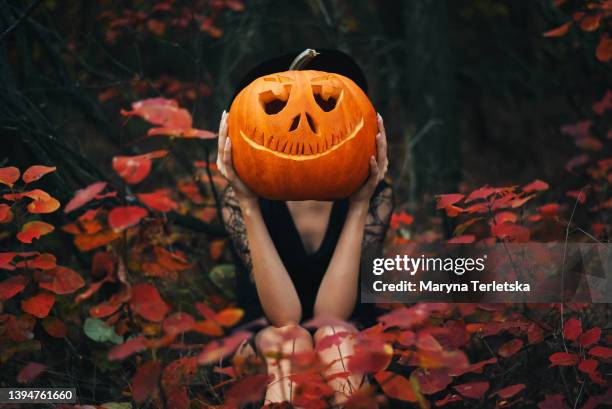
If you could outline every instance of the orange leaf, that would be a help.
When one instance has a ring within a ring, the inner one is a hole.
[[[37,180],[43,176],[56,170],[56,167],[51,167],[40,165],[35,165],[30,167],[24,172],[22,177],[23,181],[27,184]]]
[[[34,221],[23,224],[21,231],[17,235],[18,240],[23,243],[32,243],[32,239],[38,239],[54,230],[54,226],[44,222],[40,221]]]
[[[43,214],[55,212],[60,206],[60,202],[56,199],[50,196],[48,199],[39,200],[35,200],[28,204],[27,209],[32,214]]]
[[[27,283],[27,278],[23,275],[15,275],[8,278],[0,283],[0,301],[5,301],[11,298],[19,293],[24,290],[25,286]]]
[[[107,183],[105,182],[97,182],[90,185],[83,189],[77,190],[74,196],[65,207],[64,212],[68,213],[84,205],[92,200],[106,187]]]
[[[189,314],[181,312],[178,312],[166,318],[162,323],[162,327],[165,332],[169,334],[179,334],[191,330],[195,322],[193,317]]]
[[[407,378],[389,371],[382,371],[375,374],[375,379],[381,386],[385,395],[391,398],[411,402],[417,402],[417,397],[411,383]]]
[[[108,354],[108,359],[112,361],[115,360],[121,360],[133,354],[144,350],[147,346],[147,341],[143,334],[129,339],[122,344],[116,346],[111,349]]]
[[[517,338],[512,340],[505,343],[499,348],[498,353],[501,357],[508,358],[516,353],[522,348],[524,344],[522,340]]]
[[[227,308],[217,313],[215,318],[218,323],[225,327],[230,327],[234,325],[240,321],[244,314],[243,310],[239,308]]]
[[[587,15],[581,20],[580,25],[581,29],[585,31],[590,32],[597,30],[597,28],[599,28],[602,15],[600,12],[596,14]]]
[[[28,299],[21,301],[21,308],[26,312],[39,318],[43,318],[48,315],[55,302],[55,295],[47,292],[42,292]]]
[[[570,21],[554,29],[548,31],[544,33],[543,34],[544,37],[559,37],[563,36],[567,33],[572,22]]]
[[[105,245],[111,242],[119,237],[121,235],[119,233],[109,229],[98,232],[94,234],[80,234],[75,237],[74,242],[76,247],[81,251],[88,251]]]
[[[1,205],[0,203],[0,223],[8,223],[12,220],[13,216],[11,209],[11,207],[6,204],[2,203]]]
[[[436,196],[437,204],[436,208],[438,209],[442,209],[454,204],[458,202],[465,197],[464,196],[463,194],[443,194],[445,195],[440,195]]]
[[[457,236],[452,238],[447,241],[450,244],[466,244],[473,243],[475,240],[475,236],[471,234],[465,234],[467,235],[463,235]]]
[[[536,191],[543,191],[549,189],[549,185],[545,182],[538,179],[537,179],[532,182],[528,184],[523,187],[523,191],[526,193],[530,193]]]
[[[143,218],[148,215],[148,211],[142,207],[136,206],[125,206],[123,207],[116,207],[111,210],[108,215],[108,224],[116,231],[120,231],[137,224]]]
[[[19,179],[20,173],[19,169],[15,167],[5,167],[0,169],[0,183],[8,186],[12,187],[15,182]]]

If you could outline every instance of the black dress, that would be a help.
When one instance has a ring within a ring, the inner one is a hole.
[[[344,225],[349,205],[348,200],[337,200],[333,204],[326,232],[319,248],[313,253],[307,252],[285,201],[278,201],[259,199],[262,215],[272,240],[285,267],[297,291],[302,307],[302,321],[312,318],[314,304],[319,287],[332,257]],[[251,260],[246,230],[238,202],[230,186],[223,194],[222,206],[224,222],[231,239],[232,249],[236,262],[236,293],[239,306],[245,310],[245,322],[264,316],[251,272]],[[372,267],[371,258],[379,256],[382,251],[382,245],[388,226],[393,207],[392,192],[390,186],[383,180],[377,187],[370,202],[362,246],[361,271]],[[369,325],[373,318],[373,304],[362,304],[358,301],[351,320],[363,325]]]

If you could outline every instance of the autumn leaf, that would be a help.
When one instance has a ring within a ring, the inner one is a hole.
[[[498,353],[501,357],[507,358],[510,357],[516,353],[522,348],[524,343],[521,339],[516,338],[512,340],[505,343],[499,348]]]
[[[57,317],[48,316],[43,319],[42,323],[43,327],[47,333],[53,337],[58,338],[62,338],[66,337],[67,331],[65,323]]]
[[[593,356],[603,359],[608,359],[612,358],[612,348],[601,346],[596,346],[592,348],[591,348],[588,353]]]
[[[601,334],[601,328],[595,327],[585,332],[579,337],[578,341],[581,347],[588,347],[598,342],[600,338]]]
[[[31,362],[21,369],[17,377],[17,382],[23,384],[28,384],[34,381],[38,376],[44,372],[47,367],[46,365],[39,363]]]
[[[246,341],[251,337],[251,333],[244,331],[238,331],[222,339],[214,340],[208,344],[198,356],[198,363],[202,365],[210,364],[219,360],[234,352],[242,342]]]
[[[140,193],[136,195],[140,201],[150,208],[162,212],[168,212],[174,210],[178,208],[178,204],[171,198],[168,189],[161,189],[151,193]]]
[[[447,243],[452,244],[467,244],[472,243],[474,242],[476,238],[474,235],[470,234],[465,234],[467,235],[462,235],[454,237],[453,238],[448,240]]]
[[[226,396],[229,401],[241,404],[246,403],[256,402],[260,401],[263,397],[269,382],[268,376],[264,374],[257,374],[255,375],[250,375],[233,383],[231,387],[227,391]]]
[[[168,154],[168,150],[158,150],[141,155],[133,156],[117,156],[113,158],[112,165],[117,174],[126,182],[130,184],[135,184],[139,183],[147,177],[151,170],[152,166],[152,159],[155,159],[164,157]]]
[[[8,300],[23,291],[27,282],[27,278],[23,275],[15,275],[9,277],[0,283],[0,301],[4,301]]]
[[[418,368],[413,371],[410,377],[414,379],[418,382],[419,388],[422,393],[428,395],[442,391],[452,382],[452,378],[448,374],[447,369],[443,368],[425,370],[427,369]]]
[[[24,224],[20,232],[16,235],[18,240],[23,243],[32,243],[32,239],[39,239],[43,236],[52,232],[55,228],[51,225],[47,223],[40,221],[33,221]]]
[[[457,194],[459,193],[455,194],[448,194],[440,195],[436,196],[437,204],[436,208],[439,209],[443,209],[458,202],[465,197],[464,196],[463,194]]]
[[[583,372],[590,374],[596,372],[596,370],[598,366],[598,361],[597,361],[593,359],[587,359],[582,361],[581,361],[579,365],[578,364],[578,369]]]
[[[551,38],[552,37],[560,37],[565,35],[568,31],[570,26],[571,26],[572,22],[570,21],[556,28],[550,30],[542,34],[544,38],[545,37]]]
[[[132,297],[130,303],[133,312],[150,321],[161,322],[169,311],[169,307],[167,305],[162,299],[156,287],[150,284],[143,283],[132,286]]]
[[[129,339],[122,344],[116,346],[111,349],[108,354],[108,359],[112,361],[115,360],[122,360],[135,353],[140,352],[146,349],[147,345],[146,339],[143,334]]]
[[[522,189],[525,193],[529,193],[537,191],[543,191],[549,189],[549,185],[545,182],[541,180],[537,179],[532,182],[524,186]]]
[[[108,222],[112,229],[113,229],[117,232],[138,224],[140,220],[148,215],[148,211],[142,207],[136,206],[125,206],[121,207],[116,207],[111,210],[108,215]]]
[[[411,402],[416,402],[417,398],[410,381],[406,378],[398,374],[388,371],[382,371],[375,374],[374,377],[381,387],[386,396],[395,399]]]
[[[516,224],[510,223],[503,223],[503,224],[491,226],[491,230],[492,234],[499,239],[503,240],[507,240],[520,243],[529,241],[530,235],[530,230],[527,228]]]
[[[26,312],[39,318],[43,318],[48,315],[55,302],[55,295],[47,292],[42,292],[30,298],[21,301],[21,308]]]
[[[42,177],[47,174],[55,171],[57,167],[51,167],[40,165],[33,165],[24,172],[22,176],[22,180],[27,184],[40,179]]]
[[[503,399],[506,399],[510,398],[526,388],[526,385],[521,383],[522,384],[517,384],[508,386],[497,391],[492,394],[496,395]]]
[[[581,321],[574,318],[571,318],[564,322],[563,335],[567,340],[574,341],[581,335],[582,331],[582,326]]]
[[[579,360],[578,356],[574,354],[565,352],[558,352],[550,355],[549,359],[551,363],[550,367],[557,366],[572,366],[578,364]]]
[[[71,212],[79,208],[88,203],[96,197],[107,186],[107,182],[97,182],[90,185],[83,189],[77,190],[72,198],[64,208],[64,212],[67,213]]]
[[[132,379],[132,397],[135,402],[140,403],[144,402],[148,397],[157,395],[159,388],[158,384],[161,371],[161,363],[158,361],[148,361],[138,367],[134,376]]]
[[[8,186],[12,188],[13,184],[19,179],[20,173],[19,169],[15,167],[4,167],[0,169],[0,183]]]
[[[39,286],[44,289],[46,289],[56,294],[61,295],[69,294],[73,293],[84,286],[85,282],[81,275],[69,268],[61,266],[57,266],[53,269],[45,272],[44,281],[39,282]]]
[[[392,229],[397,229],[402,225],[410,225],[412,224],[414,220],[413,216],[412,216],[404,211],[402,211],[398,214],[399,213],[393,213],[391,217],[390,225]]]
[[[195,322],[194,318],[189,314],[183,312],[179,312],[165,318],[162,324],[162,327],[165,332],[169,334],[179,334],[188,331],[192,329]]]
[[[0,223],[8,223],[12,220],[13,216],[13,214],[9,205],[3,203],[1,204],[0,205]]]
[[[612,38],[606,33],[602,33],[601,38],[600,36],[600,41],[596,49],[596,58],[600,61],[605,63],[609,62],[612,58]]]
[[[489,382],[485,381],[477,381],[479,382],[474,382],[463,384],[453,386],[453,389],[463,396],[472,399],[481,399],[489,388]]]

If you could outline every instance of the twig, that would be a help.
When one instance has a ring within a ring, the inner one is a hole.
[[[42,0],[34,0],[21,16],[9,27],[0,35],[0,43],[4,42],[10,33],[16,29],[22,22],[26,20],[36,7],[40,4]]]

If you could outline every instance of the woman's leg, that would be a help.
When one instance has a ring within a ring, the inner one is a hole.
[[[354,353],[354,341],[352,334],[356,332],[356,329],[348,325],[345,326],[339,325],[321,327],[315,332],[314,337],[315,344],[321,361],[328,366],[324,374],[326,378],[333,378],[328,381],[329,386],[335,391],[335,400],[337,404],[341,404],[348,399],[349,396],[368,383],[363,374],[357,373],[352,373],[347,376],[333,377],[333,375],[345,372],[348,372],[347,364],[347,358]],[[327,337],[335,337],[334,342],[331,346],[325,345],[331,340]]]
[[[282,358],[294,353],[308,351],[313,349],[313,344],[312,337],[306,329],[296,325],[280,327],[268,326],[256,335],[256,345],[259,352],[265,359],[268,373],[272,378],[266,392],[265,403],[270,403],[287,401],[291,402],[293,391],[293,382],[287,378],[292,374],[290,359]]]

